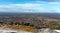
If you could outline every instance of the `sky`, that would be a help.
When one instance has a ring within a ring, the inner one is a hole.
[[[46,13],[44,12],[49,13],[60,13],[60,0],[0,0],[0,12],[20,12],[18,13],[22,12],[33,13]]]

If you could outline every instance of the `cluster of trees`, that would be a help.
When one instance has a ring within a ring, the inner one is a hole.
[[[51,22],[43,24],[35,23],[27,23],[21,22],[23,23],[15,22],[3,22],[5,23],[0,22],[0,24],[11,25],[19,25],[17,26],[22,25],[33,27],[38,29],[45,28],[56,29],[60,29],[60,22]]]
[[[55,22],[43,23],[45,24],[41,23],[43,24],[39,23],[35,22],[36,23],[30,23],[20,22],[22,23],[16,22],[5,22],[2,24],[9,25],[19,25],[17,26],[22,25],[33,27],[38,29],[45,28],[56,29],[60,29],[60,22]],[[1,22],[0,22],[1,24],[3,23]]]
[[[51,22],[47,24],[47,28],[48,27],[52,29],[60,29],[60,22]]]
[[[40,29],[39,24],[35,23],[30,23],[20,22],[22,23],[16,22],[0,22],[1,26],[2,24],[7,25],[13,25],[11,26],[15,25],[19,25],[17,26],[22,25],[33,27],[39,29]]]

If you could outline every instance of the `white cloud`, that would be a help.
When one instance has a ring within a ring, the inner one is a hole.
[[[48,8],[41,7],[43,4],[8,4],[8,5],[0,5],[0,10],[1,12],[60,12],[60,10],[59,9],[55,9],[53,8],[53,9],[51,9],[49,8],[49,9]],[[51,11],[51,10],[54,10],[54,11]],[[36,9],[35,7],[37,7]],[[51,3],[50,3],[51,4]],[[54,4],[54,3],[53,4]],[[56,4],[56,3],[55,3]],[[33,8],[34,8],[34,9]],[[39,8],[39,9],[38,8]],[[38,10],[37,9],[38,9]]]
[[[10,4],[6,5],[0,5],[0,11],[5,12],[33,12],[31,10],[33,10],[32,8],[34,7],[41,6],[43,5],[41,4]],[[30,10],[28,9],[32,9]]]
[[[0,5],[0,9],[2,7],[30,7],[41,6],[43,4],[9,4],[7,5]]]
[[[60,2],[50,2],[47,4],[60,4]]]
[[[28,7],[39,6],[43,5],[41,4],[11,4],[11,6],[17,6]]]

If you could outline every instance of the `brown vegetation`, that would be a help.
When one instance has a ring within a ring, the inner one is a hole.
[[[16,25],[12,26],[11,25],[7,25],[3,27],[6,28],[18,30],[28,31],[29,32],[36,33],[36,30],[32,27],[20,25],[21,26]]]

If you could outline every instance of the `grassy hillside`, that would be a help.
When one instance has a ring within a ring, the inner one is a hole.
[[[3,27],[6,28],[18,30],[21,30],[29,32],[36,33],[35,29],[31,27],[27,26],[19,25],[21,26],[16,25],[12,26],[11,25],[7,25]]]

